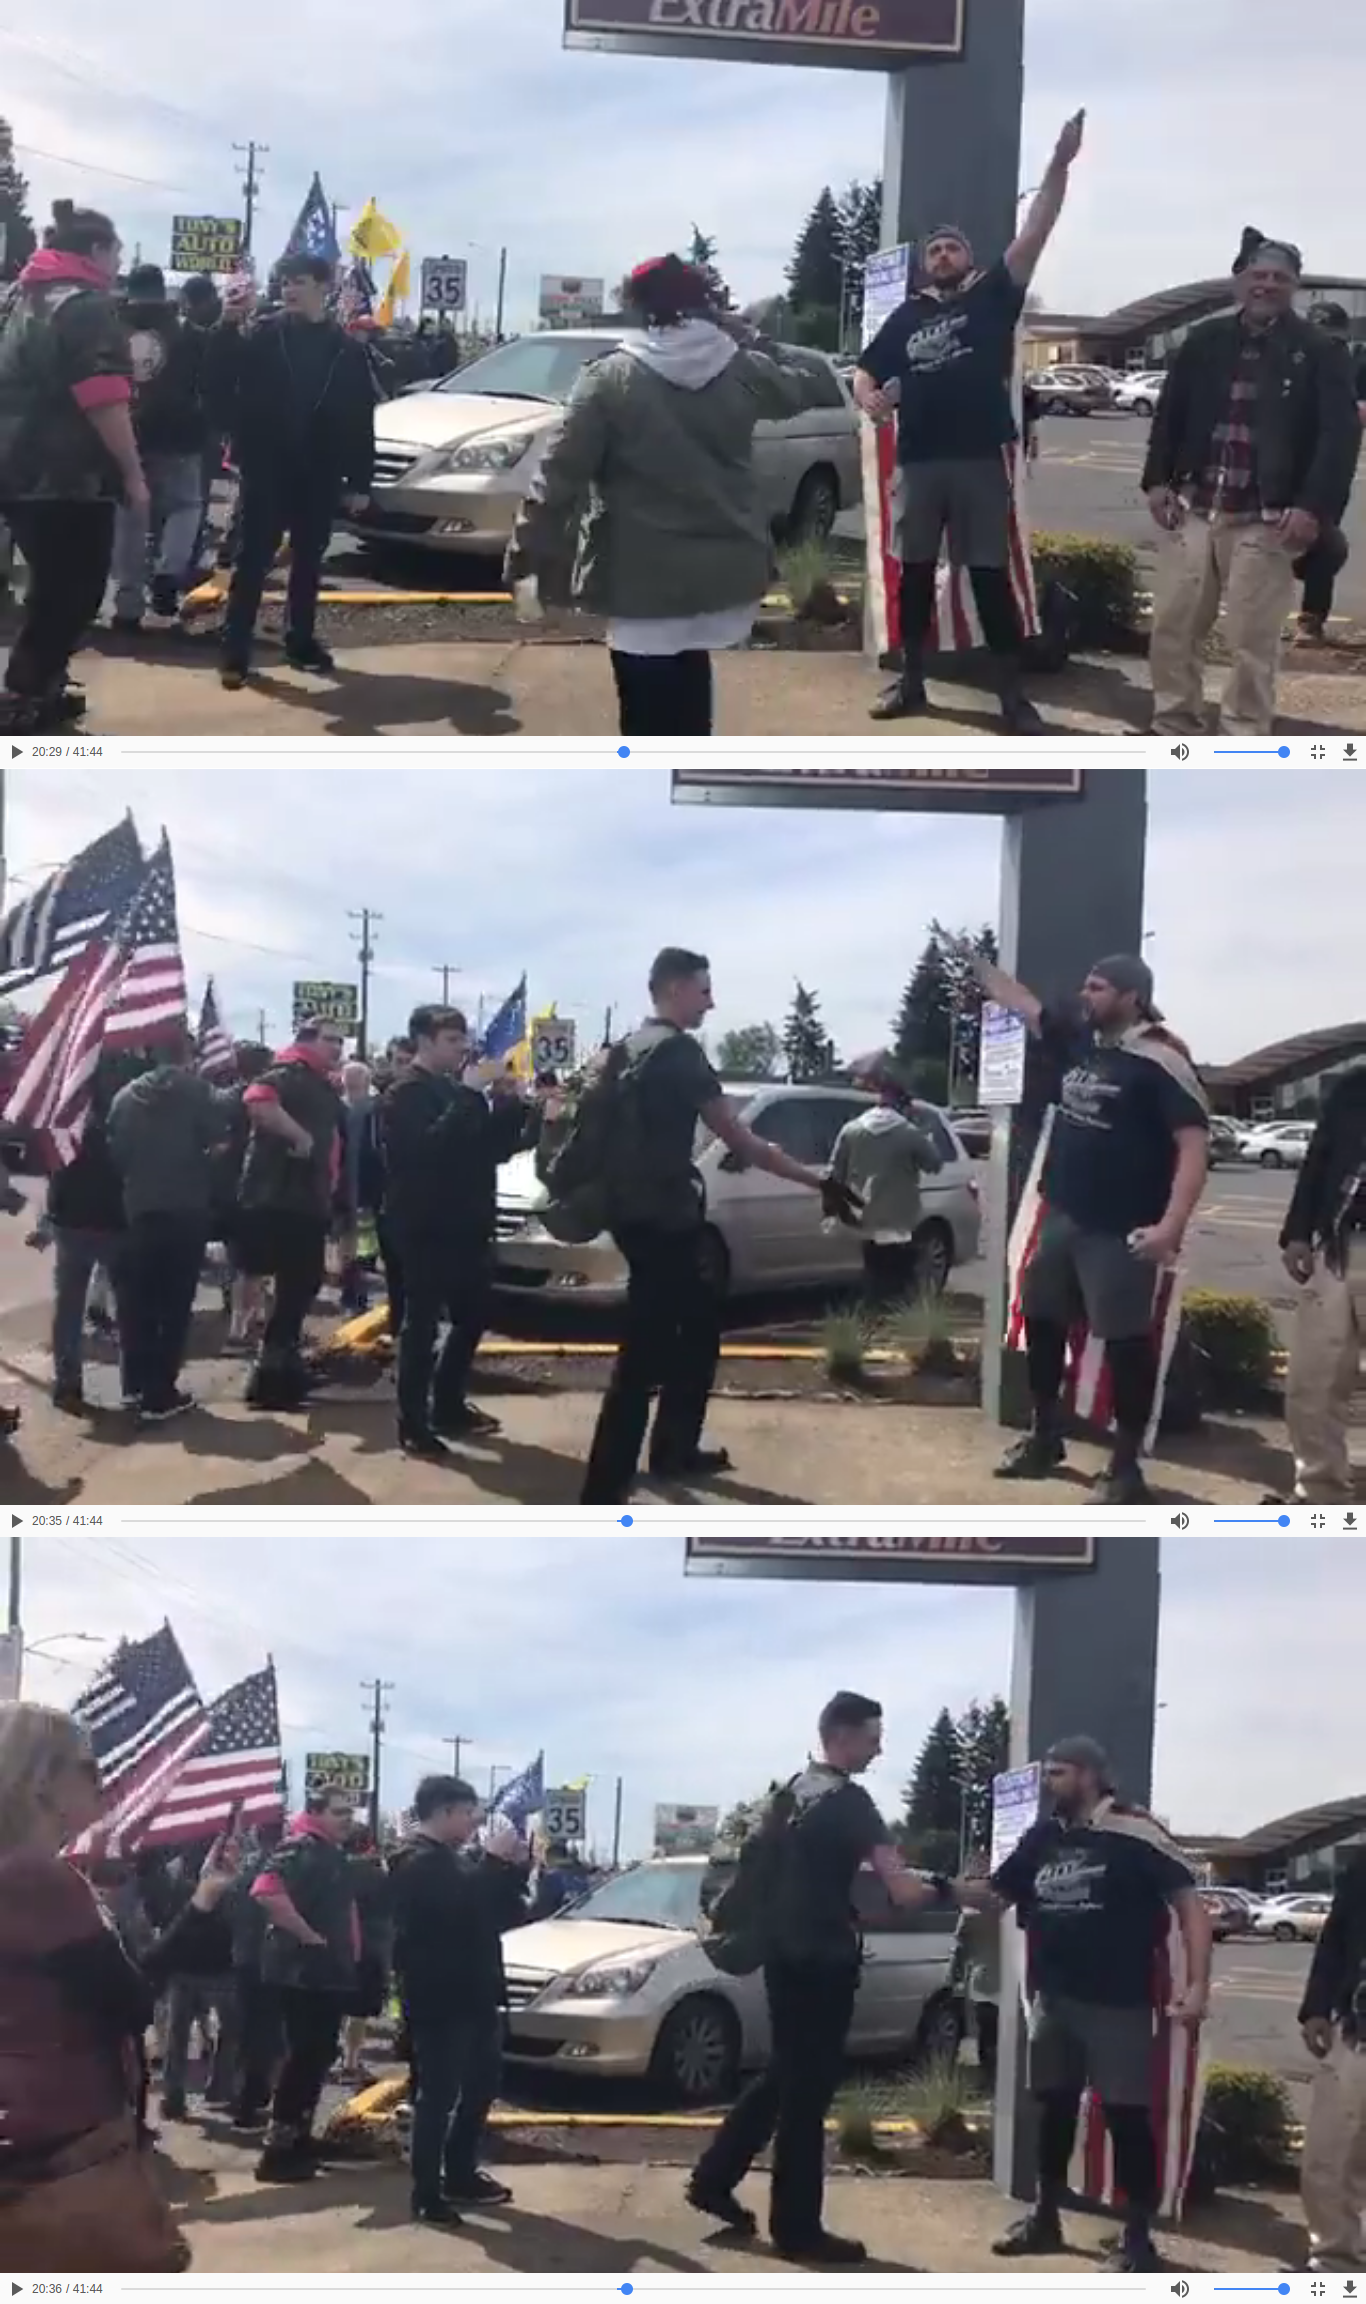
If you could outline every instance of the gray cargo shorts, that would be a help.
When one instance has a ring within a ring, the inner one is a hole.
[[[903,564],[937,563],[942,538],[947,533],[949,558],[954,567],[1003,569],[1009,566],[1009,525],[1010,491],[1003,453],[994,450],[990,455],[971,459],[941,459],[900,465],[895,500],[898,556]]]
[[[1106,2106],[1148,2106],[1152,2103],[1155,2030],[1153,2011],[1147,2007],[1107,2007],[1049,1995],[1032,2004],[1029,2023],[1029,2084],[1032,2095],[1080,2095],[1089,2085]]]
[[[1026,1322],[1031,1318],[1073,1328],[1083,1316],[1090,1333],[1104,1342],[1148,1336],[1152,1326],[1158,1273],[1156,1266],[1134,1255],[1123,1236],[1088,1231],[1057,1210],[1046,1212],[1034,1256],[1023,1277],[1022,1304]]]

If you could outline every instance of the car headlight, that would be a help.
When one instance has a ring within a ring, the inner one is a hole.
[[[571,1978],[565,1988],[565,1997],[598,1999],[627,1997],[641,1990],[654,1973],[656,1963],[650,1959],[634,1963],[587,1970]]]
[[[537,436],[528,431],[482,437],[442,452],[432,466],[433,472],[494,473],[512,469],[528,454]]]

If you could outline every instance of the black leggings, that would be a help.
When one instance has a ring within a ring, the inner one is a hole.
[[[971,568],[969,576],[987,648],[995,655],[1017,658],[1021,653],[1022,637],[1007,568]],[[937,564],[914,562],[903,565],[900,581],[900,606],[903,652],[908,662],[916,661],[923,653],[934,610],[937,581]]]
[[[38,499],[6,504],[3,515],[27,564],[28,580],[21,625],[10,654],[6,684],[11,693],[34,699],[56,695],[64,686],[70,660],[99,616],[109,575],[113,545],[115,506],[110,500]]]
[[[1113,1395],[1116,1454],[1134,1458],[1140,1453],[1151,1418],[1158,1377],[1156,1349],[1150,1337],[1144,1336],[1109,1341],[1105,1348]],[[1062,1324],[1030,1318],[1026,1323],[1026,1352],[1029,1384],[1037,1428],[1054,1429],[1065,1372],[1068,1332]]]
[[[713,687],[710,655],[704,650],[688,650],[673,656],[632,655],[613,649],[611,659],[618,697],[620,733],[624,736],[711,736],[713,728]]]
[[[1158,2159],[1151,2114],[1145,2106],[1105,2106],[1105,2118],[1113,2146],[1116,2184],[1126,2202],[1126,2219],[1132,2224],[1148,2224],[1160,2205]],[[1069,2189],[1069,2175],[1080,2109],[1080,2094],[1070,2093],[1039,2097],[1039,2207],[1056,2211]]]

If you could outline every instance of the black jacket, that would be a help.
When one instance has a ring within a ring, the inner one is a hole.
[[[1277,320],[1268,337],[1255,416],[1256,462],[1262,505],[1269,511],[1304,509],[1331,526],[1340,522],[1351,492],[1362,440],[1350,363],[1341,344],[1292,313]],[[1193,328],[1172,362],[1153,423],[1142,481],[1144,492],[1161,487],[1182,488],[1198,480],[1210,463],[1214,431],[1227,415],[1244,326],[1238,316],[1220,316]]]
[[[275,1880],[307,1924],[326,1941],[320,1946],[306,1945],[267,1918],[261,1958],[261,1974],[265,1983],[349,1997],[355,1991],[359,1958],[362,1947],[354,1867],[348,1854],[316,1832],[293,1831],[256,1874],[256,1886]]]
[[[486,1856],[446,1846],[418,1832],[391,1860],[394,1963],[405,2015],[410,2023],[451,2016],[491,2014],[506,2005],[507,1991],[501,1940],[504,1933],[528,1920],[526,1875],[519,1868]]]
[[[292,481],[301,475],[345,489],[368,493],[373,480],[375,390],[363,345],[329,319],[314,324],[278,314],[249,326],[224,323],[210,333],[206,376],[209,407],[216,426],[231,442],[233,460],[244,477],[265,476]]]
[[[0,293],[0,498],[108,499],[122,494],[118,468],[73,395],[90,390],[128,395],[131,370],[128,342],[112,296],[86,278],[79,260],[41,250],[15,285]]]
[[[45,1204],[49,1220],[60,1229],[113,1234],[123,1232],[126,1223],[122,1177],[112,1158],[103,1121],[92,1114],[74,1159],[51,1175]]]
[[[1317,1943],[1298,2018],[1301,2025],[1315,2018],[1337,2022],[1352,2021],[1357,2039],[1366,2040],[1366,1859],[1359,1856],[1339,1883],[1323,1931]]]
[[[1342,1270],[1349,1208],[1359,1189],[1356,1178],[1366,1179],[1366,1065],[1346,1073],[1330,1091],[1300,1169],[1280,1237],[1280,1247],[1305,1242],[1322,1251],[1331,1269]]]
[[[129,340],[134,382],[133,419],[140,450],[146,455],[179,454],[201,457],[207,448],[210,429],[204,401],[204,377],[207,336],[184,322],[173,303],[126,303],[121,315]]]
[[[416,1068],[388,1091],[381,1105],[380,1130],[385,1175],[383,1201],[385,1215],[397,1234],[407,1239],[490,1243],[494,1235],[498,1166],[534,1139],[536,1114],[518,1098],[493,1103],[479,1091]]]
[[[243,1210],[265,1209],[331,1222],[333,1211],[333,1183],[342,1113],[341,1099],[329,1079],[300,1057],[287,1052],[253,1086],[272,1091],[287,1114],[307,1130],[313,1141],[313,1158],[305,1159],[292,1152],[283,1139],[265,1131],[251,1131],[238,1193]],[[250,1112],[250,1097],[244,1093],[245,1108]]]

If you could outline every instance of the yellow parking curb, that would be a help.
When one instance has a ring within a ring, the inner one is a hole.
[[[478,1351],[479,1358],[554,1359],[602,1359],[615,1357],[618,1346],[607,1342],[520,1342],[512,1338],[483,1339]],[[826,1356],[821,1347],[810,1345],[762,1345],[728,1344],[721,1347],[721,1360],[767,1363],[812,1364],[823,1362]],[[372,1350],[387,1336],[386,1314],[365,1314],[333,1332],[325,1349],[364,1353]],[[862,1356],[866,1365],[899,1365],[903,1355],[881,1347],[870,1349]],[[978,1340],[973,1335],[953,1339],[960,1348],[966,1348]]]
[[[511,604],[513,595],[506,591],[473,592],[374,590],[339,591],[323,590],[320,605],[391,606],[408,605],[506,606]],[[211,605],[226,597],[227,583],[210,582],[200,586],[186,595],[182,605],[186,609]],[[777,594],[766,597],[762,604],[765,609],[790,608],[792,604],[789,594]],[[286,596],[280,592],[267,592],[264,596],[267,601],[280,601]],[[851,605],[843,595],[839,595],[842,606]]]

